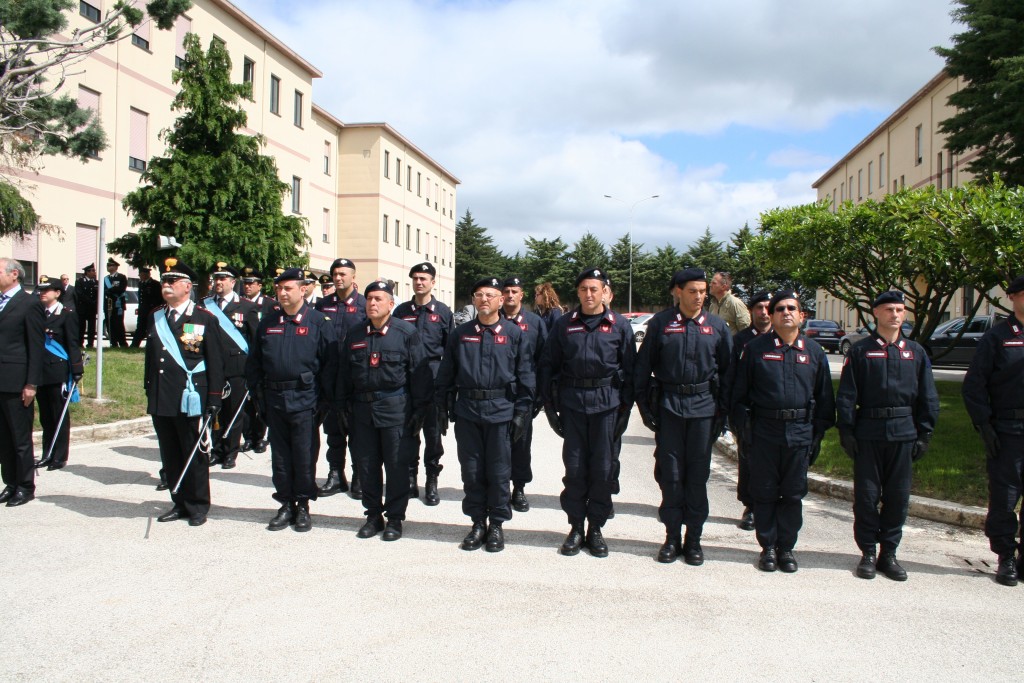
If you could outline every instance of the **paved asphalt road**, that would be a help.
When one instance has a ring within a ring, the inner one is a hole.
[[[561,472],[560,443],[541,418],[534,444],[536,481],[527,489],[534,509],[506,524],[507,549],[503,553],[463,552],[457,545],[467,531],[453,441],[447,438],[440,507],[411,502],[405,538],[395,543],[356,539],[362,507],[342,494],[314,503],[311,533],[264,530],[276,507],[271,498],[269,454],[240,457],[238,469],[213,471],[214,508],[205,527],[154,523],[169,506],[167,494],[154,491],[159,456],[153,437],[74,446],[68,468],[39,475],[37,502],[0,512],[1,594],[9,608],[0,636],[3,681],[458,680],[1020,680],[1018,617],[1024,598],[1024,586],[1011,590],[993,582],[986,539],[976,532],[916,521],[907,526],[901,558],[911,577],[907,583],[857,579],[848,505],[810,495],[797,553],[801,571],[793,575],[760,573],[754,566],[759,552],[752,533],[737,529],[733,463],[717,456],[710,481],[712,515],[704,532],[705,566],[655,563],[664,532],[655,518],[659,495],[651,476],[653,439],[637,419],[631,425],[623,449],[622,493],[605,532],[612,552],[607,559],[557,554],[568,526],[558,504]]]

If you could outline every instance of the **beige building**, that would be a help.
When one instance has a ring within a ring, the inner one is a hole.
[[[818,200],[829,200],[834,209],[845,201],[861,202],[869,199],[880,200],[885,195],[905,187],[918,188],[931,184],[940,189],[958,186],[974,178],[964,167],[977,154],[954,155],[945,146],[945,137],[938,129],[941,122],[953,114],[954,109],[948,102],[949,96],[963,87],[963,79],[950,77],[942,70],[884,121],[813,184]],[[816,295],[816,314],[818,318],[838,321],[849,330],[860,325],[857,311],[819,289]],[[958,317],[971,308],[976,293],[966,287],[954,300],[946,317]],[[982,304],[980,313],[988,313],[991,306],[987,302]]]
[[[346,124],[314,103],[314,82],[322,73],[227,0],[197,0],[171,31],[161,31],[145,23],[130,37],[89,56],[63,90],[77,97],[80,104],[98,110],[109,144],[98,157],[84,162],[58,157],[44,157],[36,173],[14,170],[43,222],[58,226],[59,233],[34,235],[24,240],[0,240],[0,253],[11,253],[29,268],[32,283],[39,274],[80,273],[83,266],[95,260],[99,221],[105,218],[107,242],[133,230],[121,203],[126,194],[137,187],[148,160],[166,152],[158,132],[171,126],[176,115],[170,108],[177,89],[171,80],[174,67],[183,54],[184,35],[197,33],[205,49],[214,37],[223,41],[230,52],[234,80],[253,82],[254,101],[242,104],[248,115],[248,132],[265,135],[264,153],[275,157],[280,178],[294,190],[285,198],[283,209],[308,219],[310,268],[325,273],[336,256],[343,256],[357,263],[360,287],[380,275],[404,283],[398,298],[406,298],[409,267],[429,258],[438,269],[438,298],[452,303],[457,178],[387,124]],[[72,19],[70,29],[88,24],[113,7],[115,0],[80,2],[80,14]],[[121,268],[132,278],[135,270]]]

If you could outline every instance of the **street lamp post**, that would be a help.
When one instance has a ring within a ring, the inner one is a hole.
[[[633,261],[632,240],[631,236],[633,212],[637,205],[643,202],[658,198],[659,194],[642,198],[634,202],[630,205],[627,232],[628,238],[629,258],[628,281],[628,311],[632,311],[632,279]],[[624,200],[620,199],[606,193],[603,197],[626,204],[628,203]]]

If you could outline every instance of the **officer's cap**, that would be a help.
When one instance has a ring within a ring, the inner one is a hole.
[[[784,289],[775,293],[770,300],[769,305],[769,312],[774,313],[776,305],[781,301],[793,299],[799,303],[799,294],[794,290],[788,289]]]
[[[493,277],[479,279],[472,287],[471,294],[483,288],[490,288],[501,291],[502,287],[501,281],[497,278]]]
[[[320,285],[324,287],[330,286],[334,286],[333,281],[329,275],[323,273],[318,280]]]
[[[306,284],[312,284],[317,282],[318,278],[315,273],[310,270],[306,269],[305,271],[304,269],[305,281]]]
[[[393,296],[393,290],[389,282],[381,280],[371,282],[367,285],[364,291],[364,298],[372,292],[381,291]]]
[[[763,290],[758,292],[751,296],[748,302],[748,308],[752,308],[758,304],[763,302],[767,302],[770,300],[771,296],[769,292]]]
[[[107,264],[108,268],[110,266],[120,266],[119,262],[112,258],[108,258]]]
[[[95,271],[95,266],[92,262],[83,268],[83,273],[91,271]]]
[[[164,260],[161,270],[161,280],[165,280],[169,281],[181,279],[188,279],[192,281],[198,281],[198,274],[186,264],[176,257],[169,257]]]
[[[218,261],[215,266],[211,276],[215,278],[220,277],[229,277],[237,279],[240,273],[233,267],[223,261]]]
[[[429,274],[432,278],[436,276],[436,269],[430,262],[423,262],[413,266],[409,272],[409,278],[419,273],[424,273]]]
[[[147,272],[147,273],[151,272],[151,268],[148,266],[143,265],[138,268],[139,272]]]
[[[263,278],[262,274],[259,270],[252,266],[244,266],[241,271],[241,275],[243,282],[261,282]]]
[[[881,293],[877,296],[872,303],[872,308],[873,308],[887,304],[904,304],[904,294],[898,291],[890,290]]]
[[[337,258],[332,264],[330,269],[333,274],[334,269],[341,267],[351,268],[352,270],[356,270],[356,266],[351,260],[343,258]]]
[[[507,278],[503,281],[502,286],[503,288],[516,287],[523,288],[524,284],[521,278],[514,276],[512,276]]]
[[[702,269],[692,267],[677,271],[673,275],[670,287],[682,286],[691,281],[707,281],[706,272]]]
[[[62,291],[62,286],[59,280],[44,275],[39,277],[36,289],[38,291],[49,290]]]
[[[600,281],[603,283],[607,283],[607,276],[604,270],[599,268],[590,268],[581,272],[576,279],[575,284],[578,287],[582,281],[589,279],[595,279]]]
[[[1006,290],[1007,294],[1015,294],[1019,292],[1024,291],[1024,274],[1014,279]]]
[[[287,268],[289,269],[277,268],[277,275],[274,280],[275,285],[288,281],[305,281],[306,277],[304,270],[299,268]]]

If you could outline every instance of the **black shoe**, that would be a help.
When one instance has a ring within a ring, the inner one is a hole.
[[[767,572],[774,572],[777,568],[776,550],[772,548],[768,548],[762,550],[758,564],[758,568],[762,571]]]
[[[410,499],[419,499],[419,490],[417,480],[417,475],[411,472],[409,480],[410,482],[409,495]]]
[[[294,523],[295,512],[292,503],[286,503],[279,509],[277,514],[268,524],[268,530],[275,531],[284,529]]]
[[[15,507],[23,505],[34,499],[34,493],[29,491],[19,490],[7,500],[6,507]]]
[[[424,499],[424,504],[428,506],[435,506],[439,504],[438,483],[438,479],[436,475],[428,475],[426,479]]]
[[[260,454],[266,452],[269,443],[265,440],[258,440],[252,445],[252,449],[254,453]]]
[[[704,557],[699,539],[695,539],[687,538],[682,547],[681,553],[686,564],[693,566],[701,566],[704,562]]]
[[[460,547],[464,550],[469,551],[478,550],[483,544],[487,531],[486,524],[482,521],[474,522],[471,530],[464,539]]]
[[[67,465],[67,461],[63,461],[61,462],[54,462],[50,463],[47,467],[47,471],[53,471],[63,469]]]
[[[304,500],[297,504],[294,515],[294,530],[297,532],[305,532],[311,530],[312,526],[310,512],[309,514],[308,500]]]
[[[492,522],[488,530],[485,550],[492,553],[502,551],[505,547],[502,527],[500,523],[494,523]]]
[[[908,577],[906,572],[898,562],[894,552],[883,552],[879,557],[876,567],[878,571],[882,572],[886,577],[894,581],[906,581]]]
[[[659,563],[672,563],[681,553],[681,538],[677,535],[668,534],[664,543],[660,549],[656,558]]]
[[[236,467],[236,457],[226,457],[223,461],[221,468],[225,470],[232,469]]]
[[[331,468],[326,481],[324,485],[318,489],[319,496],[326,497],[332,496],[341,491],[341,474],[338,469]]]
[[[34,468],[37,469],[48,466],[53,462],[52,456],[50,457],[39,460],[34,463]]]
[[[167,480],[166,475],[162,469],[159,473],[159,484],[155,487],[157,491],[163,491],[169,489],[169,484]]]
[[[224,463],[223,457],[219,454],[211,454],[209,458],[209,465],[211,468],[216,465]]]
[[[1017,565],[1014,558],[1013,552],[1000,556],[996,577],[996,581],[1001,584],[1007,586],[1012,587],[1017,585],[1019,576]]]
[[[206,523],[207,519],[207,515],[204,513],[197,513],[189,517],[188,525],[194,527],[201,526]]]
[[[778,550],[777,565],[779,570],[785,573],[795,573],[798,569],[798,565],[795,556],[791,550]]]
[[[608,547],[604,539],[600,528],[592,525],[588,529],[586,540],[586,544],[589,549],[592,557],[603,558],[608,556]]]
[[[750,507],[745,507],[738,527],[743,530],[749,531],[755,529],[753,512]]]
[[[511,503],[514,510],[518,512],[529,512],[530,506],[525,494],[523,486],[515,486],[512,492]]]
[[[4,503],[8,501],[14,495],[15,491],[14,487],[6,486],[0,493],[0,503]]]
[[[243,452],[249,451],[252,447],[252,441],[246,438],[240,445],[239,450]]]
[[[579,553],[584,544],[584,536],[582,524],[573,524],[567,536],[560,549],[561,554],[567,556],[573,556]]]
[[[862,557],[856,568],[856,575],[861,578],[870,580],[875,578],[876,574],[876,566],[877,558],[874,550],[863,551]]]
[[[365,539],[372,538],[382,531],[384,527],[384,521],[382,515],[374,515],[376,516],[369,517],[362,527],[358,530],[357,535],[358,538]]]
[[[343,469],[339,471],[340,482],[338,490],[343,493],[349,491],[349,483],[347,478]]]
[[[388,520],[385,527],[382,537],[382,541],[396,541],[402,537],[402,522],[399,520]]]
[[[349,491],[349,496],[354,499],[358,500],[362,500],[362,490],[361,483],[357,475],[354,470]]]
[[[175,505],[171,510],[161,515],[157,519],[158,522],[169,522],[188,518],[189,516],[185,511],[185,510]]]

